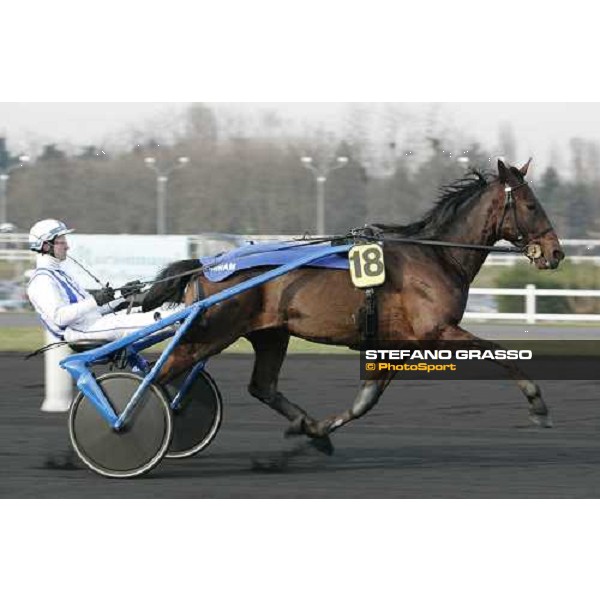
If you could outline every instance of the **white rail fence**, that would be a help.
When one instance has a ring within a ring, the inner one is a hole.
[[[470,288],[470,295],[503,296],[525,296],[525,313],[475,312],[466,312],[464,318],[468,320],[509,320],[524,321],[530,325],[540,321],[587,322],[600,321],[600,314],[594,313],[583,314],[573,313],[537,313],[537,298],[541,296],[564,297],[593,297],[600,298],[600,290],[556,289],[539,289],[531,283],[524,288]]]

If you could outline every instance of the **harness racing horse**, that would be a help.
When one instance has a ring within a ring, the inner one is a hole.
[[[382,234],[386,273],[385,283],[377,289],[377,341],[381,348],[398,340],[463,342],[479,349],[499,349],[498,345],[475,336],[459,326],[465,309],[470,285],[486,259],[489,249],[497,240],[507,240],[520,248],[535,245],[537,252],[529,257],[538,269],[555,269],[564,257],[558,238],[544,210],[524,178],[531,160],[519,169],[498,161],[498,177],[492,177],[476,171],[442,190],[441,198],[422,220],[406,226],[380,225],[371,226]],[[347,271],[317,268],[300,268],[212,307],[192,326],[163,368],[160,379],[167,381],[192,365],[220,352],[242,336],[250,341],[255,353],[255,363],[248,391],[290,421],[286,434],[308,435],[321,451],[333,452],[329,434],[347,423],[364,415],[376,404],[394,376],[393,371],[362,382],[352,406],[342,413],[320,420],[314,419],[278,391],[278,379],[291,335],[315,342],[359,348],[362,342],[360,316],[365,298],[364,290],[355,288]],[[263,272],[264,268],[241,271],[225,281],[211,282],[202,274],[186,273],[199,263],[190,260],[173,263],[160,274],[144,300],[143,310],[152,310],[167,301],[184,301],[189,304]],[[529,404],[530,419],[539,426],[551,427],[551,419],[539,387],[510,360],[495,360],[514,378]],[[428,245],[394,242],[394,238],[443,241],[449,245]],[[465,248],[460,245],[483,245],[489,248]]]

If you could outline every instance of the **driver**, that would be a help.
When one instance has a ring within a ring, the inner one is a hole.
[[[63,222],[53,219],[38,221],[31,229],[29,235],[29,245],[31,250],[38,253],[36,268],[28,284],[27,293],[30,300],[45,326],[56,338],[70,343],[85,340],[114,341],[152,323],[177,309],[171,309],[161,314],[153,312],[136,312],[128,313],[122,309],[130,304],[124,299],[139,292],[143,286],[138,282],[130,282],[121,289],[121,298],[115,298],[115,291],[108,286],[89,292],[61,268],[69,250],[66,235],[72,232]]]

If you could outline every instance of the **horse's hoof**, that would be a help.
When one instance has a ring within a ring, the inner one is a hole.
[[[309,441],[310,445],[320,452],[329,456],[333,455],[334,451],[334,447],[331,441],[329,435],[323,437],[313,438]]]
[[[531,421],[537,426],[541,428],[553,428],[553,422],[550,414],[542,415],[537,414],[533,413],[530,413],[529,417]]]

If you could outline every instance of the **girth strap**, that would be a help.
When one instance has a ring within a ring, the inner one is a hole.
[[[194,294],[195,296],[194,303],[199,302],[205,299],[206,295],[204,291],[200,281],[200,277],[196,277],[192,281],[194,288]],[[206,310],[202,310],[197,318],[197,322],[202,328],[207,326],[206,314]]]
[[[378,332],[378,316],[376,292],[375,288],[365,288],[365,305],[359,310],[360,326],[363,340],[368,343],[376,340]]]

